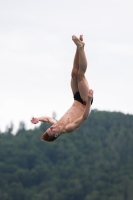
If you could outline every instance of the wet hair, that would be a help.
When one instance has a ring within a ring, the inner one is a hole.
[[[44,140],[48,142],[52,142],[56,139],[58,138],[54,136],[56,135],[48,135],[48,133],[46,131],[41,137],[42,140]]]

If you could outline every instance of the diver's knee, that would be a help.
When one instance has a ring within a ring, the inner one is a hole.
[[[73,78],[77,77],[78,71],[79,70],[74,70],[76,69],[72,70],[71,76],[72,78],[75,77]]]
[[[77,78],[78,82],[79,82],[84,79],[84,74],[82,72],[78,71]]]

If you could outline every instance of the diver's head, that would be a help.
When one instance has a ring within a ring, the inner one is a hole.
[[[55,138],[56,140],[59,135],[59,131],[57,125],[54,125],[52,126],[46,130],[46,131],[41,137],[41,139],[47,141],[47,142],[51,142],[55,140]]]

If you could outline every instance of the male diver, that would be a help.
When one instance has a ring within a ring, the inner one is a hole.
[[[87,61],[84,49],[85,44],[83,41],[83,35],[81,35],[78,39],[74,34],[72,37],[73,42],[76,44],[76,51],[74,59],[72,72],[71,75],[71,88],[73,93],[74,99],[74,101],[72,105],[68,110],[61,118],[59,121],[57,121],[49,117],[43,116],[45,117],[34,118],[34,116],[31,120],[32,124],[36,124],[39,122],[47,122],[51,124],[52,126],[46,130],[42,136],[41,135],[41,139],[46,141],[51,142],[58,138],[61,134],[66,133],[70,133],[76,130],[80,126],[81,126],[86,119],[87,119],[90,112],[90,108],[93,101],[93,90],[90,89],[88,83],[86,79],[85,74],[87,67]]]

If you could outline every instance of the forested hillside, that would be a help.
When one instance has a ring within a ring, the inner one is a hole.
[[[33,130],[25,130],[24,123],[20,123],[20,127],[15,136],[12,133],[12,128],[10,128],[4,133],[0,133],[0,200],[133,200],[133,116],[115,112],[109,112],[93,110],[88,119],[76,132],[69,134],[64,134],[52,143],[42,142],[39,138],[49,125],[41,123],[40,127]]]

